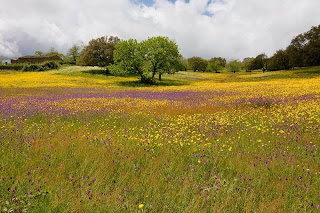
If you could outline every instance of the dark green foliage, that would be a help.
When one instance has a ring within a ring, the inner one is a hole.
[[[200,57],[192,57],[188,59],[188,62],[189,66],[194,72],[199,71],[205,72],[207,68],[208,65],[208,61]]]
[[[269,60],[269,70],[285,70],[290,68],[289,64],[290,60],[289,56],[286,51],[282,50],[278,50]]]
[[[25,72],[30,71],[39,71],[40,67],[40,66],[36,64],[32,64],[30,65],[26,65],[23,67],[23,71],[27,71]]]
[[[242,68],[246,70],[248,72],[252,71],[251,70],[251,63],[253,63],[253,60],[256,58],[246,57],[248,58],[244,58],[244,60],[242,62]]]
[[[146,84],[153,85],[155,84],[155,80],[154,79],[150,77],[142,76],[140,80],[141,80],[141,82]]]
[[[255,70],[259,69],[266,70],[268,67],[268,56],[267,58],[266,54],[262,53],[263,54],[260,54],[253,59],[251,60],[250,61],[247,65],[247,70]]]
[[[54,69],[58,69],[59,67],[59,66],[56,62],[52,61],[48,61],[50,62],[45,62],[42,66],[43,68],[49,70]]]
[[[297,67],[312,66],[320,65],[320,25],[316,26],[318,27],[312,27],[308,32],[300,34],[294,38],[291,42],[291,44],[287,47],[286,52],[289,58],[290,65],[293,67]]]
[[[101,37],[96,39],[92,39],[86,47],[81,51],[80,56],[78,63],[79,65],[90,66],[96,66],[105,67],[109,65],[114,63],[114,57],[113,53],[115,49],[116,44],[120,42],[120,39],[117,37],[112,37],[114,36],[106,37]]]
[[[56,62],[54,61],[50,61],[46,62],[42,64],[30,64],[24,65],[22,71],[28,72],[29,71],[43,71],[55,69],[57,69],[61,66]]]

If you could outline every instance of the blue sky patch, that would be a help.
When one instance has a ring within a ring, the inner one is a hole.
[[[209,17],[213,17],[215,15],[211,13],[207,11],[201,14]]]
[[[153,5],[154,5],[154,0],[131,0],[135,3],[141,3],[149,7]],[[166,0],[173,3],[177,0]],[[187,4],[189,1],[190,0],[186,0]]]

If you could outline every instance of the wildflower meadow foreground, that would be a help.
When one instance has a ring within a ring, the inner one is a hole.
[[[320,210],[320,158],[319,154],[320,132],[320,68],[306,68],[301,70],[251,73],[206,73],[180,72],[174,76],[166,75],[162,84],[152,86],[138,85],[136,77],[114,77],[77,67],[63,70],[38,73],[0,72],[0,212],[152,212],[311,212]]]

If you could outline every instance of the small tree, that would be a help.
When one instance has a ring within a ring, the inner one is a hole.
[[[51,47],[48,53],[46,53],[46,56],[60,56],[58,57],[62,58],[65,56],[63,54],[58,52],[55,48]]]
[[[211,58],[209,61],[209,63],[214,63],[222,67],[225,67],[227,63],[226,64],[226,59],[221,57],[213,57],[215,58]]]
[[[35,55],[37,55],[42,56],[43,54],[43,52],[41,51],[35,51]]]
[[[180,65],[179,70],[183,71],[187,71],[188,65],[188,60],[185,58],[182,57],[178,60],[180,61],[179,65],[179,67]]]
[[[191,69],[195,71],[193,72],[200,71],[205,72],[208,65],[208,61],[200,57],[192,57],[188,59],[188,63]]]
[[[240,62],[237,60],[232,60],[234,61],[230,61],[227,65],[227,69],[231,72],[236,73],[234,72],[239,72],[241,68],[241,62]]]
[[[68,50],[67,56],[70,58],[70,63],[72,64],[76,64],[76,61],[79,59],[80,55],[80,50],[81,50],[79,45],[75,44]]]
[[[251,64],[254,59],[255,58],[246,57],[248,58],[244,58],[242,62],[242,69],[246,69],[244,70],[249,71],[251,72]]]
[[[219,73],[223,68],[223,67],[216,63],[209,63],[206,70],[208,72],[212,72]]]
[[[111,36],[109,37],[101,37],[96,39],[92,39],[86,47],[81,51],[79,60],[79,64],[81,65],[106,67],[106,72],[108,73],[109,71],[107,66],[114,63],[114,58],[113,53],[115,49],[116,44],[120,42],[120,38]]]
[[[214,72],[219,73],[226,65],[226,59],[219,57],[214,57],[216,58],[211,58],[208,62],[207,71],[210,72]]]

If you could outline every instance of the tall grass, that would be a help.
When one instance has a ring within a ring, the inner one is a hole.
[[[90,77],[90,82],[109,81],[108,85],[80,83],[84,77],[92,74],[80,73],[67,77],[63,74],[47,73],[31,73],[42,78],[29,78],[26,83],[39,82],[27,88],[15,83],[22,74],[5,74],[4,78],[13,80],[0,88],[0,201],[1,211],[60,212],[221,212],[313,212],[320,207],[319,189],[320,185],[319,170],[320,116],[319,112],[320,80],[318,76],[307,77],[306,73],[300,70],[293,74],[296,78],[286,78],[287,72],[277,72],[278,78],[271,79],[267,76],[258,79],[249,76],[260,74],[239,74],[231,80],[232,74],[208,74],[180,73],[175,80],[189,83],[170,86],[164,85],[149,87],[125,87],[111,81],[122,82],[123,78],[95,75]],[[41,87],[46,79],[56,86],[50,87]],[[73,85],[76,81],[80,86],[68,87],[68,82]]]

